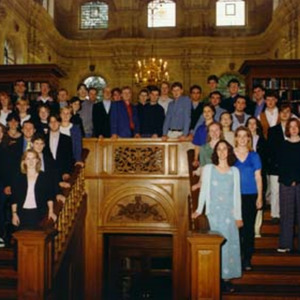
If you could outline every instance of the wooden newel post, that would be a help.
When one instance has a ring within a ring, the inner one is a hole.
[[[52,288],[53,264],[54,255],[53,250],[55,230],[49,232],[41,231],[20,231],[15,233],[14,236],[17,240],[17,244],[18,250],[17,254],[18,266],[18,299],[23,299],[40,300],[45,299],[45,295]]]
[[[215,300],[220,299],[220,263],[221,265],[220,256],[220,248],[224,238],[216,233],[211,232],[203,234],[194,232],[187,238],[189,247],[188,252],[188,260],[190,271],[190,300],[210,299]]]

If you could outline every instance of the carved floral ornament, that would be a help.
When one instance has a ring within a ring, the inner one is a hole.
[[[122,199],[124,200],[119,201],[114,210],[110,219],[110,221],[115,222],[125,221],[144,222],[167,222],[167,217],[166,213],[160,204],[153,199],[146,196],[136,195],[134,199],[130,198]]]
[[[125,174],[123,173],[136,174],[150,173],[159,174],[164,174],[164,146],[119,146],[114,149],[114,173],[118,173]]]

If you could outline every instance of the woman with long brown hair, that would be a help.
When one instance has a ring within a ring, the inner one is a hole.
[[[238,228],[243,226],[241,211],[240,174],[238,170],[234,165],[236,158],[234,154],[232,146],[225,140],[220,140],[215,147],[212,156],[212,164],[208,164],[204,167],[202,175],[202,186],[199,197],[197,210],[193,213],[192,218],[198,217],[203,211],[206,204],[206,214],[208,218],[211,230],[220,232],[225,237],[226,241],[222,248],[222,271],[223,287],[224,291],[233,292],[234,289],[229,280],[241,276],[241,267],[240,244]]]

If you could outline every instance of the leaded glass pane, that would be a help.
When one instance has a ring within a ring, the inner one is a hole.
[[[89,88],[93,87],[97,89],[98,91],[97,101],[103,100],[103,89],[107,84],[103,77],[97,76],[90,76],[84,80],[84,84]]]
[[[216,4],[216,25],[219,26],[245,26],[245,1],[241,0],[219,0]]]
[[[97,29],[108,28],[108,6],[106,3],[102,2],[87,2],[81,6],[81,29]]]
[[[153,0],[155,1],[151,1],[148,5],[148,27],[175,27],[176,25],[176,5],[173,1],[169,0]]]

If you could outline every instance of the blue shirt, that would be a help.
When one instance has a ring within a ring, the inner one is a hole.
[[[204,123],[198,127],[194,135],[192,143],[195,145],[200,146],[201,146],[207,143],[207,127],[205,123]]]
[[[238,159],[236,160],[235,165],[238,168],[240,172],[241,192],[243,194],[256,194],[258,193],[256,184],[255,175],[255,171],[260,170],[261,168],[261,161],[259,156],[258,153],[254,152],[255,151],[250,151],[247,156],[244,162],[242,162]]]
[[[167,112],[163,127],[163,135],[167,135],[168,131],[171,130],[179,130],[183,131],[184,136],[189,134],[190,123],[191,121],[191,109],[192,105],[190,99],[186,96],[180,96],[179,98],[169,103]]]

